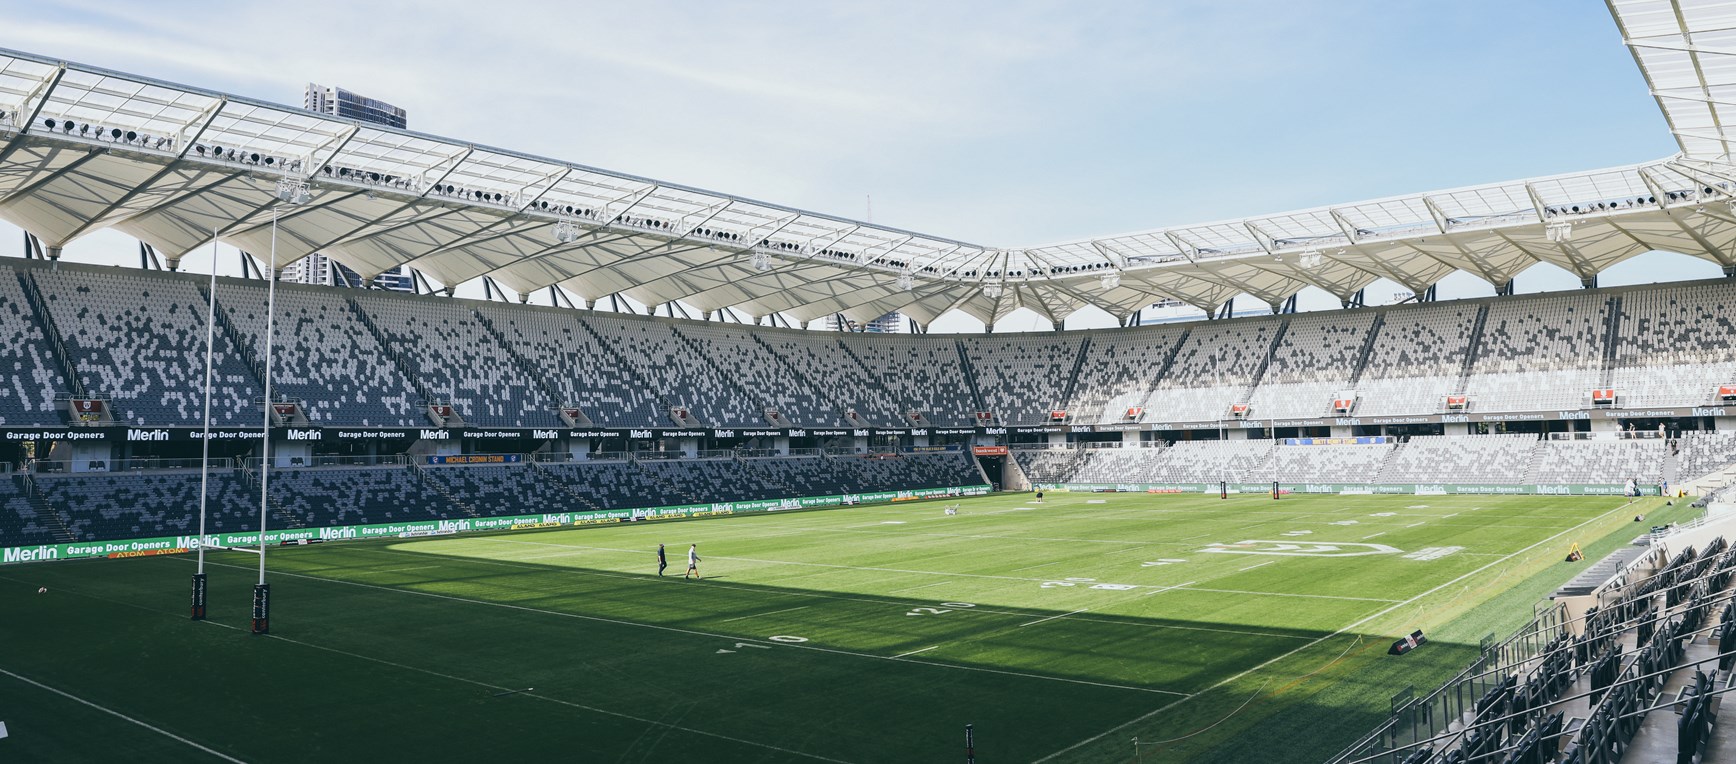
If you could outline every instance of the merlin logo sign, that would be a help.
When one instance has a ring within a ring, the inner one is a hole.
[[[1199,551],[1209,553],[1244,554],[1281,556],[1330,557],[1350,557],[1399,553],[1400,549],[1380,544],[1342,542],[1327,544],[1293,544],[1276,541],[1256,540],[1248,540],[1231,544],[1215,543]]]

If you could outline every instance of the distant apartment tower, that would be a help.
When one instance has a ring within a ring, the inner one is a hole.
[[[308,111],[403,129],[407,127],[407,112],[402,108],[343,89],[308,83],[304,95],[304,106]],[[322,253],[316,253],[285,267],[283,279],[290,282],[331,286],[362,287],[363,282],[359,274]],[[377,288],[398,291],[414,291],[412,279],[405,266],[386,271],[375,278]]]
[[[903,316],[896,312],[891,312],[870,321],[861,327],[861,331],[869,333],[900,333],[904,331],[904,323]],[[839,314],[831,314],[826,319],[826,330],[833,331],[847,330],[852,327],[841,328]]]
[[[403,129],[407,127],[407,112],[402,108],[340,88],[323,86],[310,82],[305,89],[304,108],[324,114]]]

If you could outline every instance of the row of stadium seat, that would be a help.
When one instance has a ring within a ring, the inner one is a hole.
[[[616,427],[670,425],[670,409],[686,409],[699,424],[726,426],[904,425],[912,412],[938,427],[975,425],[977,412],[991,412],[1000,424],[1039,424],[1061,409],[1080,423],[1120,423],[1136,408],[1145,422],[1225,419],[1232,404],[1248,404],[1255,419],[1326,417],[1339,393],[1357,392],[1356,415],[1435,413],[1447,393],[1466,393],[1474,411],[1522,411],[1582,408],[1591,389],[1617,388],[1625,406],[1696,406],[1714,402],[1717,386],[1736,383],[1731,334],[1736,327],[1736,281],[1077,332],[963,337],[847,335],[563,310],[286,284],[279,289],[273,374],[279,396],[303,401],[310,423],[352,426],[426,426],[425,403],[451,403],[465,422],[481,426],[554,426],[561,406],[579,408],[594,424]],[[204,361],[204,280],[187,275],[63,265],[56,269],[0,265],[0,347],[10,382],[0,386],[0,424],[59,424],[64,414],[55,400],[79,383],[90,395],[109,398],[117,422],[182,426],[200,421]],[[266,291],[257,281],[219,280],[215,422],[246,425],[259,417]]]
[[[1227,440],[1180,442],[1168,447],[1017,449],[1012,454],[1031,482],[1119,483],[1314,482],[1359,484],[1473,483],[1484,484],[1623,483],[1630,478],[1649,486],[1681,476],[1689,479],[1736,461],[1736,440],[1719,435],[1696,441],[1693,474],[1671,464],[1669,442],[1659,439],[1541,440],[1531,435],[1479,435],[1475,436],[1417,436],[1402,444],[1294,446],[1271,440]]]
[[[438,519],[633,508],[982,485],[982,475],[972,458],[961,452],[838,457],[616,461],[545,464],[296,468],[272,472],[269,481],[268,523],[309,528]],[[115,474],[8,476],[0,479],[0,548],[44,543],[189,535],[196,533],[201,475],[196,469]],[[235,470],[211,472],[206,529],[217,534],[258,528],[258,474]]]

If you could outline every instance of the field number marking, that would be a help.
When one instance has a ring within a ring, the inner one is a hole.
[[[1329,544],[1304,545],[1265,540],[1248,540],[1232,544],[1214,544],[1200,551],[1210,553],[1245,554],[1285,556],[1338,557],[1364,556],[1397,553],[1402,550],[1387,545],[1358,542],[1340,542]]]
[[[768,638],[769,640],[778,642],[789,643],[803,643],[809,641],[807,638],[797,636],[781,635],[776,635]]]
[[[905,614],[906,616],[937,615],[944,613],[953,612],[953,609],[962,609],[976,607],[971,603],[949,603],[941,603],[946,608],[922,607],[914,608]]]
[[[1064,580],[1054,581],[1045,581],[1039,586],[1044,589],[1071,587],[1089,583],[1089,589],[1118,591],[1131,590],[1139,587],[1134,585],[1107,583],[1097,583],[1095,578],[1069,578]]]

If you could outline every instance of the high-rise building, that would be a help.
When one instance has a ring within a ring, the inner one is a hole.
[[[407,111],[394,105],[339,88],[309,83],[304,92],[304,106],[308,111],[403,129],[407,127]],[[362,280],[356,272],[321,253],[316,253],[284,268],[284,280],[299,283],[332,286],[345,285],[361,288]],[[407,269],[401,266],[382,273],[375,280],[376,287],[397,291],[414,291],[413,281]]]
[[[891,312],[870,321],[861,327],[861,331],[869,333],[900,333],[904,331],[904,317],[899,312]],[[839,324],[841,320],[839,314],[833,314],[826,317],[825,328],[830,331],[837,331],[855,328],[850,326],[842,330]]]
[[[323,86],[310,82],[305,89],[304,108],[324,114],[394,127],[401,129],[407,127],[407,114],[405,109],[340,88]]]
[[[331,286],[346,286],[358,288],[363,287],[363,280],[358,273],[322,253],[315,253],[284,267],[282,279],[287,282]],[[399,267],[380,274],[375,280],[375,286],[381,289],[410,292],[414,289],[411,277],[405,268]]]

